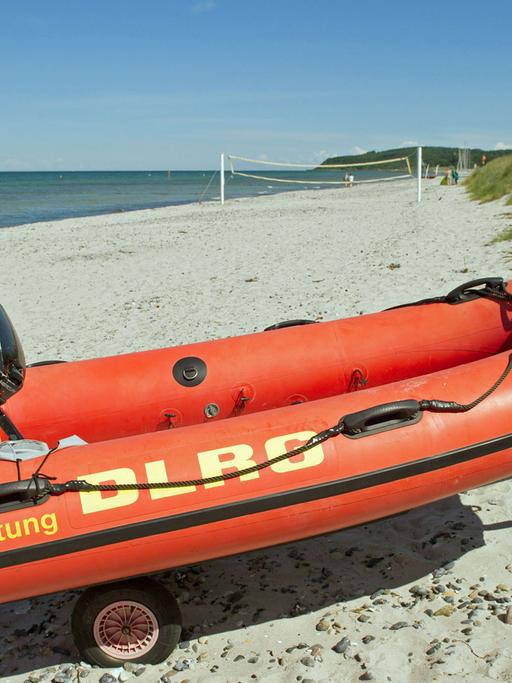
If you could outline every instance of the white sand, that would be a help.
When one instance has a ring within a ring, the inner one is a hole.
[[[426,185],[423,202],[417,206],[411,181],[385,185],[289,194],[231,201],[223,208],[216,204],[193,205],[77,219],[0,230],[0,242],[4,260],[0,275],[1,301],[15,322],[29,362],[51,358],[75,359],[171,345],[253,331],[288,318],[335,318],[379,309],[447,291],[466,280],[487,275],[508,275],[507,243],[485,246],[505,225],[502,202],[482,206],[469,202],[462,188]],[[504,482],[366,527],[212,563],[162,578],[179,595],[191,645],[175,652],[167,664],[147,667],[137,679],[129,672],[113,671],[114,678],[155,681],[168,672],[168,681],[356,681],[368,671],[376,681],[512,681],[512,629],[497,618],[508,606],[476,594],[485,589],[501,600],[512,596],[510,542],[512,487]],[[0,676],[9,681],[76,680],[77,657],[67,624],[76,593],[68,593],[0,607],[0,635],[7,639],[0,651]],[[424,610],[446,607],[453,598],[456,609],[452,615],[429,617]],[[435,580],[431,572],[450,560],[456,565]],[[330,648],[345,636],[352,642],[343,654]],[[408,590],[417,584],[427,597],[415,600]],[[93,669],[86,679],[94,683],[106,672]],[[477,604],[485,608],[463,623]],[[388,628],[401,621],[407,625],[394,631]],[[285,651],[302,643],[309,647]],[[462,604],[481,597],[481,603]],[[383,587],[384,595],[371,595]],[[363,636],[376,638],[365,644]]]

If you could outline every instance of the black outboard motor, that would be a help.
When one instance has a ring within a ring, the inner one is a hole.
[[[17,428],[0,407],[0,428],[6,433],[7,441],[0,437],[0,459],[12,462],[18,477],[17,481],[8,481],[0,483],[0,512],[36,504],[41,500],[41,486],[37,477],[23,480],[20,477],[19,463],[30,458],[39,457],[48,453],[48,446],[42,442],[30,440],[25,440]],[[0,406],[21,389],[24,381],[26,364],[22,348],[15,330],[4,309],[0,304]],[[48,493],[46,488],[42,491],[43,496]],[[43,477],[43,486],[48,481]]]
[[[0,405],[3,405],[7,400],[21,389],[23,385],[25,374],[25,360],[23,351],[19,340],[15,330],[4,308],[0,304]]]

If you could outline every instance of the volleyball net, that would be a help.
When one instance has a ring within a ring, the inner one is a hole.
[[[311,186],[311,188],[326,186],[342,186],[386,182],[414,177],[409,156],[397,157],[390,159],[363,162],[308,164],[298,163],[278,162],[233,155],[225,155],[226,165],[231,178],[245,179],[250,182],[276,183],[284,185]]]

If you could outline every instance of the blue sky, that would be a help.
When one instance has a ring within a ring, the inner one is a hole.
[[[217,167],[219,152],[284,161],[311,162],[328,156],[412,144],[466,145],[488,148],[512,147],[512,3],[503,0],[452,2],[305,0],[86,0],[30,0],[2,4],[0,11],[0,170],[188,169]]]

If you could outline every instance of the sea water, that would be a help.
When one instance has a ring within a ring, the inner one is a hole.
[[[0,172],[0,227],[81,216],[111,213],[205,201],[219,200],[220,184],[219,171],[176,171],[50,172]],[[271,194],[281,192],[320,188],[319,181],[324,180],[342,181],[345,172],[335,170],[289,171],[251,171],[258,175],[270,178],[270,180],[247,178],[226,172],[225,177],[225,199]],[[356,171],[356,180],[386,177],[391,174],[380,171]],[[280,182],[289,179],[306,181],[306,185]],[[322,187],[343,187],[343,185],[326,185]]]

